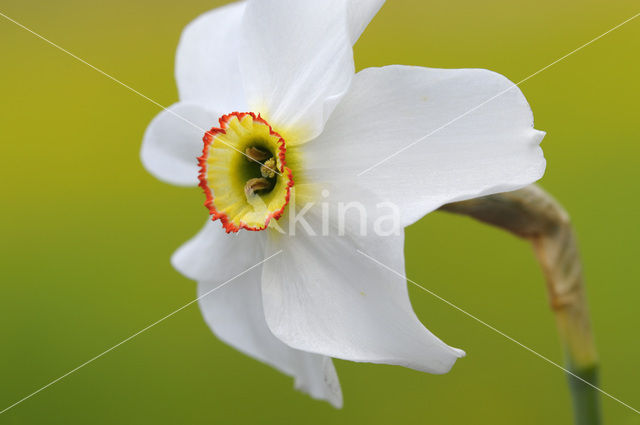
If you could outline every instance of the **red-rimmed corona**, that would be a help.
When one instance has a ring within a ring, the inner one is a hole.
[[[243,229],[257,231],[266,229],[272,219],[279,219],[289,201],[291,188],[294,184],[291,170],[286,165],[286,142],[259,114],[234,112],[223,116],[219,119],[220,127],[214,127],[203,136],[204,145],[203,154],[198,158],[199,170],[199,184],[206,196],[205,206],[209,209],[212,220],[220,220],[225,230],[229,233]]]

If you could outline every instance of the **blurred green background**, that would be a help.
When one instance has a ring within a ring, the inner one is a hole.
[[[199,189],[182,189],[162,184],[144,171],[137,157],[143,132],[158,108],[0,17],[0,179],[2,186],[0,217],[1,296],[0,410],[196,297],[194,284],[171,269],[169,258],[174,249],[198,230],[207,216]],[[571,417],[564,373],[427,294],[410,288],[416,312],[426,325],[448,343],[469,353],[448,375],[434,376],[396,367],[336,361],[345,399],[343,411],[294,391],[290,379],[216,340],[194,305],[0,416],[0,424],[164,424],[253,423],[294,424],[413,423],[569,424]],[[640,17],[523,84],[522,88],[534,111],[537,127],[548,132],[543,144],[549,167],[541,183],[571,211],[580,240],[593,320],[602,364],[602,387],[638,409],[640,402],[638,387],[640,272],[638,268],[640,147],[639,105],[640,87]],[[386,4],[356,46],[357,69],[396,63],[452,68],[475,67],[492,69],[517,82],[638,12],[638,0],[444,1],[395,1]],[[460,217],[435,212],[407,231],[407,274],[411,278],[556,361],[563,361],[541,276],[529,246],[507,234]],[[175,48],[183,26],[221,1],[42,1],[2,0],[0,10],[166,106],[177,100],[173,71]],[[607,424],[640,425],[640,416],[609,399],[602,400]]]

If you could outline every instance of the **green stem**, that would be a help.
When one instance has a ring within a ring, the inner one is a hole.
[[[576,239],[567,213],[553,198],[538,186],[532,185],[516,191],[498,194],[450,204],[443,206],[440,210],[469,216],[480,221],[499,227],[531,242],[546,279],[548,296],[551,309],[555,315],[559,337],[565,353],[567,370],[594,385],[598,385],[598,360],[590,324],[581,266]],[[601,425],[599,394],[597,390],[574,376],[568,374],[569,386],[573,402],[574,420],[576,425]]]
[[[599,392],[592,387],[586,384],[581,380],[574,377],[575,376],[568,375],[569,384],[571,393],[575,419],[575,423],[579,425],[600,425],[601,423]],[[583,369],[573,368],[573,373],[588,382],[594,385],[598,386],[598,370],[596,366],[591,368]]]

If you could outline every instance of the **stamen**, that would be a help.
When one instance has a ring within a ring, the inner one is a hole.
[[[263,178],[253,178],[248,180],[245,186],[244,190],[247,198],[254,196],[257,191],[268,189],[271,187],[271,183],[267,179]]]
[[[265,163],[261,165],[260,170],[262,177],[267,178],[274,178],[275,176],[275,170],[276,164],[275,159],[271,156]]]
[[[255,147],[248,147],[245,151],[246,156],[252,160],[256,162],[262,163],[265,160],[271,157],[271,154]]]

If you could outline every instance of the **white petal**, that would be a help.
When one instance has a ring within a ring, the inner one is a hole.
[[[436,337],[421,324],[413,311],[409,300],[406,281],[358,252],[358,249],[404,276],[403,235],[393,236],[340,236],[334,228],[324,237],[321,232],[322,220],[316,208],[312,208],[310,215],[303,216],[316,236],[311,235],[300,225],[293,236],[289,234],[268,238],[267,253],[283,251],[263,265],[262,285],[265,314],[268,326],[275,335],[290,346],[299,349],[353,361],[394,364],[432,373],[446,373],[464,352],[448,346]]]
[[[385,0],[350,0],[348,6],[348,13],[349,25],[352,43],[355,44],[358,39],[371,20],[383,5]]]
[[[213,221],[209,220],[200,231],[191,239],[185,243],[173,254],[171,260],[173,267],[188,278],[199,281],[206,280],[224,281],[231,278],[253,266],[263,259],[265,232],[256,232],[242,231],[235,233],[226,233],[219,221]]]
[[[353,76],[354,70],[351,36],[347,21],[347,0],[299,0],[295,1],[273,0],[248,0],[243,23],[243,44],[240,53],[240,65],[247,98],[252,111],[261,113],[280,133],[295,134],[295,138],[286,140],[289,145],[303,142],[319,134],[326,120],[338,101],[347,89]]]
[[[202,230],[175,253],[172,259],[173,266],[186,276],[200,281],[198,285],[199,303],[205,320],[216,335],[222,340],[243,352],[295,378],[295,387],[316,398],[325,399],[337,407],[342,406],[342,395],[337,375],[330,358],[293,349],[274,337],[266,325],[262,304],[260,283],[262,268],[260,262],[264,260],[264,232],[240,232],[236,234],[226,234],[218,222],[208,222]]]
[[[202,154],[204,133],[219,122],[216,115],[197,105],[185,103],[178,103],[171,106],[157,115],[148,126],[144,135],[141,151],[141,159],[144,166],[149,172],[162,181],[177,185],[198,185],[198,172],[197,157]]]
[[[408,225],[445,203],[519,188],[538,180],[544,172],[545,162],[539,144],[545,133],[533,129],[533,118],[529,105],[519,89],[503,76],[486,70],[476,69],[447,70],[400,66],[367,69],[357,74],[349,91],[326,124],[325,131],[315,140],[303,146],[310,169],[306,170],[311,178],[334,180],[360,185],[373,191],[383,199],[397,204],[403,213],[403,225]]]
[[[184,30],[177,49],[175,73],[181,100],[199,103],[207,106],[214,110],[224,113],[235,111],[246,111],[247,106],[239,70],[238,53],[240,46],[241,23],[245,5],[243,1],[218,8],[203,14],[189,24]]]
[[[296,388],[318,399],[325,399],[338,408],[342,406],[342,396],[339,381],[332,361],[329,357],[297,350],[288,346],[274,336],[267,327],[263,313],[260,284],[261,268],[256,268],[232,281],[220,289],[212,291],[220,282],[200,282],[198,286],[198,295],[202,297],[199,302],[204,317],[211,330],[223,341],[248,355],[268,364],[286,374],[294,377]]]

